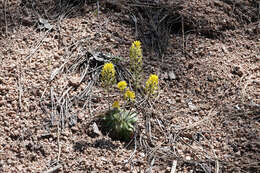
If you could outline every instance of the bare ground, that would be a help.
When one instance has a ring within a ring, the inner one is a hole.
[[[250,13],[236,8],[231,12],[233,6],[223,1],[216,1],[212,2],[195,0],[183,3],[182,14],[187,26],[198,30],[192,33],[187,29],[185,35],[185,52],[183,45],[183,36],[181,31],[171,33],[168,47],[162,59],[154,58],[149,50],[145,50],[144,66],[145,80],[150,73],[158,73],[160,80],[160,93],[146,113],[140,113],[135,140],[128,146],[126,142],[114,140],[105,134],[97,134],[93,128],[93,124],[98,123],[99,115],[108,109],[108,104],[119,95],[115,92],[112,99],[107,97],[99,83],[94,83],[90,94],[87,98],[72,104],[68,112],[64,112],[66,122],[61,127],[59,122],[61,113],[56,115],[52,104],[54,100],[62,100],[83,92],[96,75],[88,74],[82,83],[74,82],[82,75],[82,71],[74,71],[69,68],[78,58],[84,56],[88,51],[108,53],[124,58],[124,64],[127,64],[129,47],[135,39],[135,30],[124,10],[109,7],[102,3],[97,16],[96,3],[85,4],[79,11],[72,11],[79,8],[73,8],[70,14],[62,12],[59,14],[69,14],[54,20],[50,17],[49,22],[54,27],[52,31],[36,30],[39,14],[33,12],[38,11],[44,19],[44,11],[55,13],[53,2],[37,2],[33,9],[24,2],[16,1],[8,1],[2,4],[0,15],[1,30],[0,53],[0,172],[126,172],[173,172],[176,165],[176,172],[260,172],[260,123],[260,34],[259,21],[247,18]],[[174,72],[176,78],[169,79],[169,72]],[[65,63],[63,68],[50,80],[53,75]],[[201,22],[200,30],[194,26]],[[251,1],[244,1],[245,5]]]

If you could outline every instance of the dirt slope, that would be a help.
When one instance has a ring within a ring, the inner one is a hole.
[[[176,166],[176,172],[259,172],[260,160],[260,121],[260,25],[256,18],[257,10],[252,1],[245,1],[235,4],[224,0],[206,1],[189,0],[191,1],[177,1],[180,8],[178,15],[182,15],[185,23],[185,50],[183,46],[182,30],[171,32],[168,46],[162,60],[153,56],[149,49],[145,49],[144,66],[144,79],[151,73],[159,74],[160,81],[160,93],[151,107],[147,107],[145,114],[140,113],[136,140],[131,144],[115,140],[104,134],[97,134],[92,126],[98,122],[98,115],[107,110],[110,102],[99,83],[94,83],[89,96],[72,104],[62,117],[60,111],[52,111],[54,100],[65,100],[83,92],[95,77],[92,72],[78,85],[76,81],[83,72],[71,70],[69,67],[89,51],[108,53],[122,57],[127,65],[130,44],[135,40],[135,28],[128,16],[128,8],[127,4],[100,3],[100,10],[98,15],[96,3],[77,4],[82,1],[73,1],[75,5],[70,8],[58,8],[53,1],[37,1],[33,5],[28,1],[10,1],[0,4],[0,134],[0,172],[49,172],[53,170],[59,172],[170,172]],[[51,80],[52,75],[65,63],[64,68]],[[45,24],[39,21],[40,17],[49,20]],[[60,124],[62,118],[66,121],[62,130]],[[114,92],[113,99],[118,98],[118,93]],[[49,24],[54,28],[47,32]],[[39,29],[39,22],[43,28]],[[175,29],[181,29],[176,25]]]

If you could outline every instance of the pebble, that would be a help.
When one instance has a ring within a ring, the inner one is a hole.
[[[6,104],[7,103],[6,100],[1,100],[0,102],[0,106],[2,106]]]
[[[0,84],[0,93],[5,94],[6,94],[9,90],[10,89],[5,86],[1,86]]]
[[[8,115],[8,116],[16,114],[16,112],[14,111],[10,111],[5,114]]]
[[[143,157],[145,157],[145,154],[142,152],[140,152],[140,156]]]
[[[189,109],[193,111],[198,109],[197,108],[191,101],[189,102],[188,103]]]
[[[70,85],[76,87],[80,85],[80,77],[71,77],[69,80]]]
[[[240,77],[244,76],[243,75],[243,73],[240,68],[241,67],[236,66],[236,68],[235,66],[231,72],[233,75],[238,75]]]
[[[71,129],[74,133],[75,132],[79,130],[77,126],[72,126]]]
[[[223,45],[222,47],[222,51],[227,54],[228,52],[227,48]]]
[[[0,84],[6,84],[3,78],[0,77]]]
[[[192,159],[191,156],[186,156],[187,157],[185,157],[187,161],[188,159],[188,161]]]
[[[241,155],[241,151],[239,151],[235,153],[236,158],[237,157],[240,157]]]
[[[173,105],[177,103],[176,102],[174,99],[167,99],[167,101],[168,103]]]
[[[171,80],[176,80],[177,78],[176,74],[172,71],[168,72],[168,79]]]
[[[94,133],[100,136],[102,136],[102,134],[99,129],[96,123],[95,122],[92,126],[93,130]]]
[[[77,117],[78,117],[79,120],[84,120],[85,118],[85,114],[81,112],[82,113],[79,113]]]

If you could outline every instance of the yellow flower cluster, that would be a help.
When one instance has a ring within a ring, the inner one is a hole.
[[[139,88],[140,81],[142,80],[141,72],[142,74],[143,57],[141,45],[141,42],[139,41],[134,41],[131,46],[130,49],[130,69],[133,74],[134,83],[134,87],[137,88]]]
[[[114,101],[113,105],[111,106],[114,108],[119,109],[120,108],[119,101]]]
[[[129,88],[127,88],[127,84],[126,81],[120,81],[117,85],[117,86],[121,92],[124,92],[124,99],[128,101],[133,101],[135,98],[135,94],[134,92],[129,90]]]
[[[120,91],[124,91],[126,89],[127,85],[126,81],[121,81],[117,84],[117,88],[118,87]]]
[[[139,41],[134,41],[133,43],[137,48],[141,48],[141,42]]]
[[[145,88],[146,92],[148,95],[152,95],[154,94],[157,89],[158,91],[158,76],[153,74],[152,73],[149,77],[149,78],[146,82]]]
[[[109,86],[113,85],[113,84],[115,81],[115,74],[116,72],[113,64],[111,63],[105,63],[101,72],[101,79],[105,87],[109,87]]]
[[[134,64],[142,64],[142,60],[143,56],[142,53],[141,42],[139,41],[134,41],[131,46],[130,51],[130,60],[131,62],[129,63]]]
[[[129,90],[128,88],[124,95],[124,99],[127,100],[134,101],[135,97],[135,93],[134,92]]]

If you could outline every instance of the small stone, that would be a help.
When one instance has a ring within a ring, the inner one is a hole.
[[[8,159],[7,162],[8,165],[11,165],[12,164],[12,160],[10,159]]]
[[[222,47],[222,51],[225,53],[229,53],[228,52],[227,48],[223,45]]]
[[[185,157],[187,161],[190,161],[192,159],[191,156],[187,156]]]
[[[1,86],[0,84],[0,93],[6,94],[9,90],[10,89],[5,86]]]
[[[162,79],[167,80],[168,80],[168,73],[166,72],[162,74]]]
[[[71,129],[74,133],[75,132],[79,130],[77,126],[72,126]]]
[[[212,76],[208,76],[207,79],[209,82],[214,82],[214,80]]]
[[[105,157],[101,157],[100,160],[106,162],[107,162],[107,159]]]
[[[181,103],[182,101],[181,97],[178,97],[178,95],[175,99],[176,103]]]
[[[72,86],[76,87],[80,85],[80,77],[71,77],[69,80],[69,84]]]
[[[195,90],[195,91],[198,95],[201,91],[201,90],[198,86]]]
[[[100,136],[102,136],[102,134],[99,129],[96,123],[95,122],[92,126],[93,130],[94,133]]]
[[[234,67],[232,71],[231,72],[232,74],[237,75],[240,77],[244,76],[243,75],[243,73],[240,69],[240,67]]]
[[[7,103],[6,100],[1,100],[0,102],[0,106],[2,106],[6,104]]]
[[[189,109],[193,111],[198,109],[197,108],[191,101],[189,102],[188,103]]]
[[[176,102],[174,99],[167,99],[167,101],[168,103],[173,105],[177,103]]]
[[[145,157],[145,155],[142,151],[140,154],[141,157]]]
[[[6,84],[3,78],[0,77],[0,84]]]
[[[17,113],[14,111],[10,111],[6,113],[6,115],[11,116],[11,115],[15,115]]]
[[[35,105],[29,105],[29,110],[30,112],[34,110],[35,110]]]
[[[58,53],[55,53],[53,57],[56,61],[57,60],[60,59],[60,55],[59,57]]]
[[[188,69],[192,69],[193,68],[193,64],[191,62],[188,66]]]
[[[81,120],[83,120],[85,116],[84,113],[79,113],[78,115],[78,119]]]
[[[241,151],[237,151],[235,154],[236,157],[240,157],[241,155]]]
[[[170,71],[168,74],[168,79],[171,80],[176,80],[177,78],[177,77],[173,71]]]

